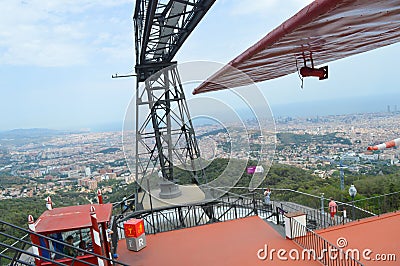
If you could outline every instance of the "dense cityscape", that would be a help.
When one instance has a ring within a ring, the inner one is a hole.
[[[122,145],[122,132],[105,132],[101,133],[79,132],[75,133],[54,131],[42,133],[36,128],[37,137],[24,131],[12,131],[1,135],[0,146],[0,168],[1,182],[0,199],[40,196],[44,194],[53,194],[60,190],[66,191],[74,189],[83,192],[95,192],[100,182],[111,180],[119,180],[123,183],[131,183],[134,179],[126,163]],[[400,121],[400,113],[396,112],[342,115],[306,118],[280,117],[276,119],[276,148],[274,163],[290,165],[305,169],[322,178],[330,178],[338,169],[341,163],[347,170],[357,173],[366,173],[376,165],[391,165],[399,163],[399,153],[397,149],[389,149],[382,152],[367,151],[367,146],[378,144],[398,137],[397,126]],[[241,133],[233,133],[228,137],[227,132],[223,130],[216,130],[215,126],[205,125],[198,129],[200,147],[204,158],[227,158],[254,159],[258,155],[244,151],[230,151],[229,143],[235,135]],[[250,146],[259,145],[269,140],[257,137],[252,139],[249,135]],[[105,190],[112,192],[112,188],[106,186]]]

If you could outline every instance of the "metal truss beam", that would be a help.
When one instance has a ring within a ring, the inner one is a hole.
[[[171,62],[174,57],[184,42],[201,20],[216,0],[137,0],[135,8],[134,17],[136,52],[136,71],[140,82],[144,81],[152,74],[163,68],[156,64],[157,63],[165,64]],[[143,70],[142,66],[149,66],[153,69],[147,72]]]

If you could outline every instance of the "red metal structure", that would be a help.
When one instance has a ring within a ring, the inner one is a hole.
[[[327,66],[319,68],[314,68],[305,66],[300,69],[300,75],[303,77],[318,77],[320,81],[328,78],[328,68]]]
[[[81,242],[90,233],[89,243],[93,248],[92,252],[98,255],[102,255],[111,259],[110,248],[107,238],[107,228],[111,218],[112,210],[112,204],[86,204],[88,205],[73,206],[57,208],[45,211],[35,223],[30,215],[29,225],[30,231],[49,237],[53,237],[57,240],[61,240],[72,234],[78,235]],[[31,240],[33,244],[55,251],[62,252],[62,247],[58,247],[53,243],[47,239],[41,239],[37,235],[31,234]],[[97,265],[111,265],[101,259],[91,254],[78,254],[77,259]],[[69,265],[72,263],[72,258],[58,258],[53,256],[48,250],[37,248],[37,254],[43,257],[52,258],[57,262]],[[46,265],[56,265],[51,262],[36,259],[35,263],[37,266]],[[77,261],[72,264],[76,266],[83,265],[88,265],[81,262]]]
[[[312,54],[313,59],[307,58],[308,62],[313,63],[317,66],[325,63],[368,51],[398,42],[400,38],[400,2],[395,0],[315,0],[296,14],[269,33],[258,42],[249,48],[209,78],[193,91],[193,94],[232,88],[247,85],[253,82],[259,82],[276,78],[297,72],[303,65],[304,55]],[[304,76],[322,76],[322,72],[315,69],[305,68],[303,72]]]

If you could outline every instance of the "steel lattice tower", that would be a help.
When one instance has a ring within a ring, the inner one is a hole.
[[[200,153],[176,63],[171,61],[186,39],[216,0],[195,0],[185,1],[177,0],[161,1],[137,0],[134,15],[135,37],[137,82],[136,87],[136,103],[135,174],[137,182],[141,182],[156,171],[160,179],[159,183],[161,191],[159,197],[164,198],[172,198],[180,195],[174,172],[174,166],[178,164],[189,172],[194,183],[200,184],[205,181],[204,172],[198,164],[200,160]],[[143,114],[146,119],[142,121]]]

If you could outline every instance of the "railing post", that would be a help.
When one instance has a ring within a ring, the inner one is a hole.
[[[382,214],[381,213],[382,208],[381,203],[381,201],[379,197],[378,199],[378,215]]]
[[[182,228],[186,227],[184,220],[183,214],[182,211],[182,207],[179,207],[178,210],[178,214],[180,223]]]
[[[34,245],[32,247],[33,252],[35,255],[42,256],[41,251],[38,247],[39,245],[40,247],[40,241],[38,236],[34,234],[30,234],[30,236],[31,240]],[[30,231],[35,232],[36,229],[35,228],[34,220],[32,215],[29,215],[28,218],[28,227]],[[35,264],[36,266],[40,266],[41,265],[41,261],[40,258],[36,257],[35,258]]]
[[[103,199],[101,189],[99,189],[97,190],[98,204],[103,204]]]
[[[343,211],[342,224],[345,224],[345,220],[347,216],[347,212],[345,207],[343,207]]]
[[[238,217],[237,212],[237,204],[234,204],[234,209],[235,219],[239,218]]]
[[[329,263],[330,261],[329,257],[328,252],[324,252],[324,257],[322,259],[322,263],[325,265],[330,265],[328,266],[332,265]],[[323,248],[324,246],[323,250],[325,251],[328,251],[327,243],[324,239],[323,241]]]
[[[111,260],[112,260],[111,249],[111,238],[112,230],[108,229],[106,223],[104,222],[102,223],[101,224],[101,228],[103,239],[103,243],[104,252],[105,254],[103,255]],[[107,261],[107,265],[111,266],[111,262],[109,261]]]
[[[324,215],[324,193],[321,193],[321,214]]]
[[[100,235],[100,231],[98,226],[97,217],[95,211],[95,207],[91,205],[90,209],[91,229],[91,234],[93,246],[93,250],[95,254],[102,256],[102,245]],[[103,266],[104,264],[104,262],[102,258],[97,257],[98,264],[99,266]]]
[[[252,196],[253,194],[253,206],[255,215],[258,215],[258,212],[256,206],[255,196],[255,192],[253,192]]]
[[[118,228],[118,221],[120,217],[114,217],[114,218],[113,222],[111,226],[113,232],[115,232],[111,235],[112,243],[112,254],[116,254],[117,246],[119,238],[120,237],[122,238],[120,231]]]
[[[321,203],[321,209],[320,214],[321,226],[322,224],[324,229],[326,226],[325,219],[324,204],[324,193],[321,193],[321,199],[320,197]]]
[[[281,224],[280,223],[279,218],[279,208],[280,207],[276,206],[276,217],[277,225]]]
[[[153,225],[154,230],[154,234],[158,233],[155,231],[157,231],[155,225],[154,214],[152,201],[152,197],[150,189],[149,179],[147,179],[147,182],[148,192],[150,204],[151,214]],[[159,223],[158,223],[159,225],[161,224]]]

